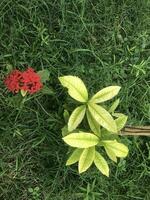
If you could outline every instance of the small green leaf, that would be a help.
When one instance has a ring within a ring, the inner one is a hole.
[[[123,116],[125,114],[119,113],[112,113],[112,117],[113,116],[117,118]]]
[[[117,158],[114,152],[112,151],[111,150],[111,149],[106,147],[105,150],[108,156],[112,161],[117,162]]]
[[[66,163],[67,167],[69,165],[71,165],[77,162],[78,160],[79,162],[79,159],[81,155],[81,154],[83,151],[83,149],[78,149],[80,148],[76,149],[75,149],[69,158]]]
[[[69,117],[69,113],[65,108],[63,115],[65,121],[67,124],[69,119],[70,115]]]
[[[120,99],[118,99],[114,101],[109,110],[110,113],[113,113],[115,111],[118,106],[120,102]]]
[[[91,133],[81,132],[79,133],[72,133],[64,137],[63,140],[69,145],[73,147],[84,148],[89,148],[87,147],[96,146],[94,145],[98,144],[99,140],[99,138],[95,135]]]
[[[101,136],[100,127],[99,123],[95,120],[89,111],[88,109],[86,112],[88,123],[90,127],[93,132],[94,133],[98,136],[100,137]]]
[[[69,134],[68,127],[66,124],[61,130],[62,132],[62,136],[64,137],[68,135]]]
[[[96,150],[95,154],[94,163],[99,170],[100,170],[102,174],[107,175],[105,176],[109,177],[109,168],[107,163],[103,156],[98,152]]]
[[[13,71],[13,66],[11,64],[7,63],[6,66],[7,73],[9,73]]]
[[[119,134],[115,134],[105,129],[102,129],[101,132],[101,140],[114,140],[117,139],[115,140],[119,139]]]
[[[106,148],[113,152],[117,157],[126,157],[128,153],[128,149],[127,146],[123,145],[125,144],[120,143],[115,140],[106,140],[101,142],[103,143],[103,144],[105,148],[106,150]]]
[[[75,128],[76,130],[76,127],[80,124],[84,117],[86,109],[86,106],[84,105],[77,107],[72,113],[69,119],[68,124],[68,129],[70,132],[74,130]]]
[[[27,91],[21,89],[21,91],[20,91],[22,96],[25,97],[27,93]]]
[[[28,192],[31,193],[35,192],[34,191],[33,188],[28,188]]]
[[[49,80],[49,76],[50,74],[49,70],[45,69],[44,70],[38,71],[38,75],[40,76],[42,83],[44,83]]]
[[[64,77],[59,77],[59,80],[63,86],[67,88],[68,90],[69,95],[76,100],[80,102],[87,102],[88,98],[88,93],[86,88],[82,80],[79,78],[75,76],[62,76]]]
[[[108,111],[107,111],[102,107],[99,105],[94,104],[90,103],[89,102],[88,107],[90,112],[93,117],[98,123],[109,131],[115,133],[117,133],[117,127],[115,122],[111,115],[110,115]]]
[[[91,165],[93,162],[95,155],[95,147],[92,147],[84,149],[80,157],[79,161],[78,170],[79,168],[79,173],[85,172]]]
[[[120,131],[125,125],[127,121],[128,117],[127,116],[122,114],[122,115],[115,120],[117,127],[118,131]]]
[[[111,86],[107,87],[103,89],[98,92],[92,97],[90,101],[93,103],[100,103],[111,99],[118,94],[118,93],[121,88],[122,87],[116,86]]]
[[[48,87],[45,85],[44,85],[41,90],[41,93],[48,95],[54,95],[55,94],[52,88]]]

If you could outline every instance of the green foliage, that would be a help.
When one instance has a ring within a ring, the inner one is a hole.
[[[27,92],[28,91],[21,90],[21,94],[24,98],[26,96]]]
[[[41,196],[40,198],[41,194],[40,196],[40,188],[38,187],[34,187],[36,188],[28,188],[28,192],[30,193],[31,197],[31,198],[28,199],[30,200],[40,200]]]
[[[79,159],[81,155],[81,154],[83,151],[83,149],[78,149],[80,148],[76,149],[75,149],[69,158],[66,163],[66,165],[71,165],[77,162],[78,160],[79,162]]]
[[[93,200],[97,199],[101,197],[101,193],[100,192],[96,192],[94,189],[96,188],[96,179],[95,178],[91,185],[89,182],[87,185],[87,187],[81,187],[80,185],[79,190],[81,192],[77,193],[77,197],[78,196],[84,199],[85,200]]]
[[[64,110],[63,116],[66,123],[67,123],[69,119],[69,115],[70,116],[68,111],[66,110]]]
[[[111,174],[109,178],[100,175],[99,171],[93,167],[85,173],[78,175],[76,169],[76,165],[71,167],[64,167],[66,158],[65,154],[67,149],[61,139],[60,129],[63,127],[64,121],[62,114],[63,112],[63,104],[70,114],[75,108],[72,101],[67,98],[62,88],[59,87],[57,77],[69,74],[77,76],[83,79],[92,95],[101,88],[111,85],[118,85],[122,87],[119,94],[120,102],[119,106],[115,112],[122,112],[128,115],[128,125],[149,125],[150,108],[149,101],[150,97],[149,94],[150,61],[149,57],[150,31],[150,4],[148,0],[127,1],[105,0],[86,1],[84,0],[62,1],[38,0],[2,0],[0,3],[0,36],[1,40],[0,45],[0,162],[0,199],[5,200],[9,199],[14,200],[26,200],[33,199],[32,194],[28,192],[28,188],[32,188],[39,187],[40,200],[111,200],[150,200],[149,174],[150,148],[149,138],[143,137],[122,137],[123,143],[129,146],[130,154],[127,159],[118,159],[118,164],[114,166],[101,150],[99,146],[97,149],[109,163],[111,167]],[[4,87],[3,82],[3,77],[13,69],[18,68],[23,71],[26,67],[26,65],[31,66],[37,71],[45,69],[50,70],[50,80],[46,82],[45,86],[41,92],[37,96],[26,102],[18,117],[17,121],[15,122],[16,115],[20,109],[21,94],[19,97],[8,94]],[[89,131],[90,126],[86,126],[86,118],[79,127],[85,128]],[[105,132],[101,126],[102,138]],[[104,108],[109,111],[109,106]]]
[[[77,128],[77,127],[82,121],[84,117],[86,109],[86,106],[84,105],[77,107],[72,113],[69,119],[68,124],[68,131],[70,131],[70,132]]]
[[[88,95],[87,90],[84,84],[81,79],[77,78],[79,77],[71,76],[65,76],[63,77],[59,77],[59,79],[62,85],[68,89],[68,92],[70,96],[80,102],[86,102],[88,99]]]
[[[96,166],[100,171],[100,172],[108,177],[109,177],[109,169],[108,165],[106,161],[100,153],[96,151],[94,161],[94,163]]]
[[[85,172],[92,164],[95,158],[95,147],[88,147],[90,148],[85,148],[82,153],[79,159],[79,166],[78,164],[79,173]]]
[[[121,88],[122,87],[116,86],[110,86],[108,87],[107,87],[103,89],[98,92],[92,97],[90,101],[93,103],[101,103],[103,102],[111,99],[118,94],[118,93]]]
[[[112,152],[113,152],[116,157],[126,157],[128,153],[128,149],[124,144],[120,143],[115,140],[110,140],[112,141],[107,140],[105,141],[100,142],[104,145],[105,149],[107,149]]]
[[[86,113],[89,126],[93,133],[94,133],[98,136],[100,137],[101,136],[100,125],[99,124],[91,114],[91,111],[90,113],[88,109],[86,112]]]
[[[91,103],[88,106],[89,111],[93,117],[99,124],[100,125],[109,131],[115,133],[117,132],[117,127],[115,122],[111,115],[110,115],[108,111],[105,110],[102,106]]]
[[[99,140],[99,138],[95,135],[91,133],[84,132],[80,132],[78,133],[72,133],[64,137],[63,140],[68,144],[73,147],[83,148],[87,148],[92,146],[96,146],[94,145],[98,144]]]
[[[104,147],[109,158],[115,162],[117,162],[117,157],[126,157],[128,153],[128,148],[123,144],[119,143],[115,140],[108,140],[112,134],[117,134],[123,128],[127,120],[127,116],[120,113],[114,113],[115,110],[119,103],[118,100],[114,102],[110,108],[109,112],[101,106],[97,104],[111,99],[119,93],[120,87],[116,86],[110,86],[103,89],[96,93],[92,98],[88,100],[88,93],[86,88],[82,80],[77,77],[71,76],[66,76],[58,78],[63,86],[68,88],[68,92],[70,96],[79,101],[85,104],[77,107],[72,113],[68,120],[67,126],[62,129],[62,133],[64,142],[71,146],[71,147],[84,148],[83,152],[81,154],[76,149],[67,162],[66,165],[72,164],[78,161],[78,167],[79,173],[85,172],[92,164],[94,162],[96,166],[104,175],[109,176],[109,169],[108,165],[106,161],[97,151],[95,152],[96,145],[99,146],[104,146]],[[92,132],[91,133],[87,132],[79,131],[74,133],[70,133],[74,130],[78,128],[84,117],[86,112],[86,114],[88,125]],[[111,113],[118,118],[114,120],[110,113]],[[104,127],[101,132],[100,126]],[[105,135],[103,134],[105,131]]]
[[[118,106],[120,102],[120,99],[116,99],[111,106],[109,110],[110,113],[114,113],[114,112]]]
[[[109,148],[105,147],[105,150],[109,158],[113,161],[117,163],[117,159],[116,154],[110,149],[112,148]]]
[[[50,76],[49,78],[50,74],[49,70],[45,69],[43,70],[38,71],[38,73],[40,77],[42,82],[44,83],[49,80]]]
[[[127,121],[128,117],[125,115],[121,114],[115,121],[117,126],[117,130],[120,131],[125,125]]]

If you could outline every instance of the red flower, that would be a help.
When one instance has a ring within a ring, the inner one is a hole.
[[[21,87],[22,90],[27,91],[31,94],[32,94],[40,90],[42,87],[41,79],[39,75],[35,72],[34,73],[34,69],[30,68],[29,67],[26,71],[22,72],[21,83],[22,86]]]
[[[22,73],[18,70],[14,70],[5,78],[4,83],[10,91],[14,93],[18,93],[20,89],[20,83],[21,75]]]
[[[18,70],[14,70],[8,75],[4,81],[5,84],[10,91],[14,93],[18,93],[20,89],[28,92],[31,94],[32,94],[38,91],[42,88],[43,85],[42,85],[40,76],[35,72],[34,73],[34,69],[30,68],[29,67],[26,71],[22,72]]]

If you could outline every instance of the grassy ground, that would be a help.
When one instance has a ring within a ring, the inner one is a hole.
[[[128,124],[141,125],[148,125],[150,117],[150,59],[149,55],[150,49],[150,27],[149,23],[150,19],[150,2],[146,0],[63,0],[56,1],[48,0],[0,0],[0,7],[0,112],[0,199],[5,200],[27,200],[31,199],[40,200],[82,200],[87,196],[89,200],[94,200],[94,195],[97,200],[150,200],[150,147],[149,138],[139,137],[134,138],[129,137],[123,138],[130,148],[130,153],[127,159],[120,161],[117,165],[110,162],[111,168],[111,173],[110,178],[106,178],[93,168],[83,175],[78,175],[76,167],[65,167],[66,155],[67,149],[61,139],[61,129],[64,122],[62,118],[63,108],[66,97],[56,78],[60,75],[68,74],[77,75],[84,80],[91,93],[95,92],[101,88],[113,84],[117,84],[123,87],[120,94],[121,102],[119,110],[125,113],[129,116]],[[3,84],[3,79],[10,65],[17,68],[24,69],[27,65],[31,66],[37,70],[46,69],[50,71],[50,80],[47,84],[48,87],[52,87],[56,96],[41,94],[27,102],[21,111],[17,101],[11,94],[7,92]],[[90,195],[86,195],[88,190]]]

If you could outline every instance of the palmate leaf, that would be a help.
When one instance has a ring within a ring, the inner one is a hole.
[[[100,170],[102,174],[107,175],[105,176],[109,177],[109,168],[107,163],[103,156],[98,152],[96,150],[95,154],[94,163],[99,170]]]
[[[93,117],[101,126],[105,128],[109,131],[115,133],[117,133],[117,127],[115,122],[111,115],[110,115],[108,111],[107,111],[102,107],[100,105],[92,104],[94,103],[89,103],[88,106],[88,108],[90,112]]]
[[[127,146],[123,145],[125,144],[120,143],[115,140],[105,140],[107,141],[102,141],[102,142],[106,151],[107,148],[107,150],[112,152],[114,153],[116,157],[126,157],[128,154],[128,150]]]
[[[76,130],[76,127],[80,124],[84,117],[86,109],[86,106],[84,105],[77,107],[72,113],[69,119],[68,124],[68,129],[70,132],[74,130],[75,128]]]
[[[88,109],[86,112],[88,123],[91,129],[96,135],[100,137],[101,136],[100,127],[99,123],[95,120],[89,111]]]
[[[76,148],[68,159],[66,163],[66,165],[71,165],[77,162],[78,160],[79,162],[79,159],[81,155],[81,154],[83,151],[83,149],[79,149],[79,147],[77,150]]]
[[[79,78],[75,76],[62,76],[64,77],[59,77],[59,80],[63,86],[67,88],[68,90],[69,95],[76,100],[80,102],[87,102],[88,98],[88,93],[86,88],[82,80]]]
[[[99,138],[95,135],[91,133],[81,132],[79,133],[72,133],[64,137],[63,138],[64,141],[69,145],[73,147],[83,148],[87,148],[92,146],[96,146],[94,145],[98,144],[99,140]]]
[[[100,103],[111,99],[118,94],[118,93],[121,88],[122,87],[116,86],[111,86],[107,87],[103,89],[98,92],[92,97],[90,101],[94,103]]]
[[[78,167],[79,173],[81,173],[87,170],[91,165],[92,164],[95,157],[95,147],[90,147],[85,149],[84,149],[80,157]]]

